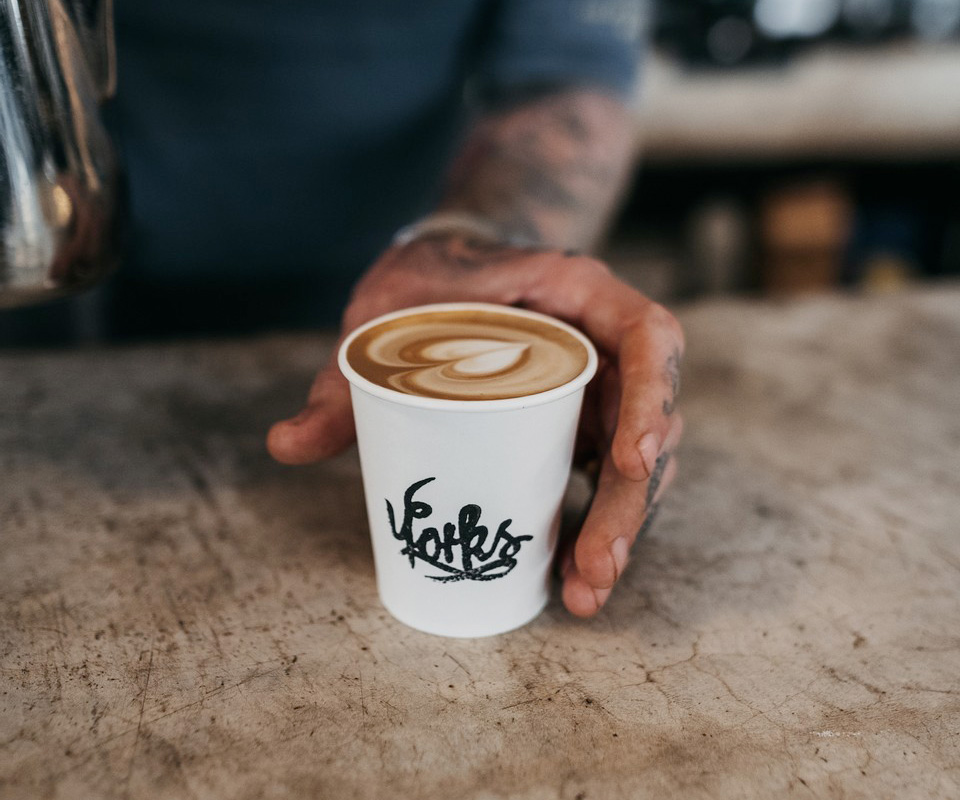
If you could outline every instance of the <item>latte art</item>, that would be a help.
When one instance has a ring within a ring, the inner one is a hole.
[[[562,328],[537,319],[501,312],[472,309],[428,311],[384,322],[365,331],[351,342],[347,351],[347,361],[364,378],[386,388],[422,397],[458,400],[487,400],[520,397],[546,391],[561,386],[577,377],[587,365],[588,351],[577,338]]]
[[[455,339],[426,345],[420,351],[420,356],[431,361],[448,362],[452,372],[466,376],[490,376],[497,372],[515,367],[530,346],[528,343],[512,343],[488,339]]]

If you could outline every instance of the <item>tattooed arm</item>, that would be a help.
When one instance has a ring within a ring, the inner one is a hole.
[[[646,531],[660,496],[676,473],[674,450],[682,432],[681,416],[673,411],[684,339],[679,324],[668,311],[617,279],[602,262],[570,252],[589,248],[600,236],[627,175],[631,150],[629,115],[620,104],[598,92],[572,91],[534,98],[480,120],[451,170],[440,210],[470,213],[490,223],[482,236],[466,228],[429,233],[388,249],[359,282],[343,318],[344,333],[386,311],[432,302],[481,301],[524,306],[573,322],[591,337],[601,354],[601,369],[586,395],[578,450],[600,465],[597,491],[575,544],[561,556],[564,604],[576,615],[591,616],[605,603],[627,562],[632,543]],[[286,463],[307,463],[339,452],[354,439],[348,387],[333,361],[317,377],[302,413],[271,428],[267,444],[274,457]]]
[[[589,250],[595,245],[605,227],[629,173],[633,148],[633,125],[629,114],[621,102],[598,92],[577,90],[555,93],[503,109],[478,122],[450,173],[441,209],[472,212],[496,224],[506,240],[517,240],[564,249]]]

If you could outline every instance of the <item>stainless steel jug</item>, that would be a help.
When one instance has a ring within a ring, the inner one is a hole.
[[[113,93],[115,81],[112,0],[0,0],[0,309],[34,303],[88,287],[112,271],[117,262],[120,221],[120,174],[117,160],[99,113],[99,103]]]

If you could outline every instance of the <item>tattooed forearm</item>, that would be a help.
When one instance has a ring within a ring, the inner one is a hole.
[[[633,131],[629,113],[619,101],[590,91],[570,91],[541,97],[479,121],[450,173],[442,209],[475,212],[499,225],[507,238],[558,248],[590,249],[600,236],[627,179],[632,152]]]

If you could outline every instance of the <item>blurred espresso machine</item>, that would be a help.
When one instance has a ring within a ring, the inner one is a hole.
[[[947,42],[960,40],[960,0],[681,0],[656,0],[654,34],[659,46],[674,51],[689,66],[711,68],[733,68],[760,62],[773,63],[789,59],[792,54],[808,45],[831,41],[855,44],[907,39],[935,42]]]
[[[122,213],[120,167],[100,116],[99,104],[113,93],[115,82],[112,0],[2,0],[0,7],[0,309],[32,304],[85,289],[109,274],[117,264]]]

